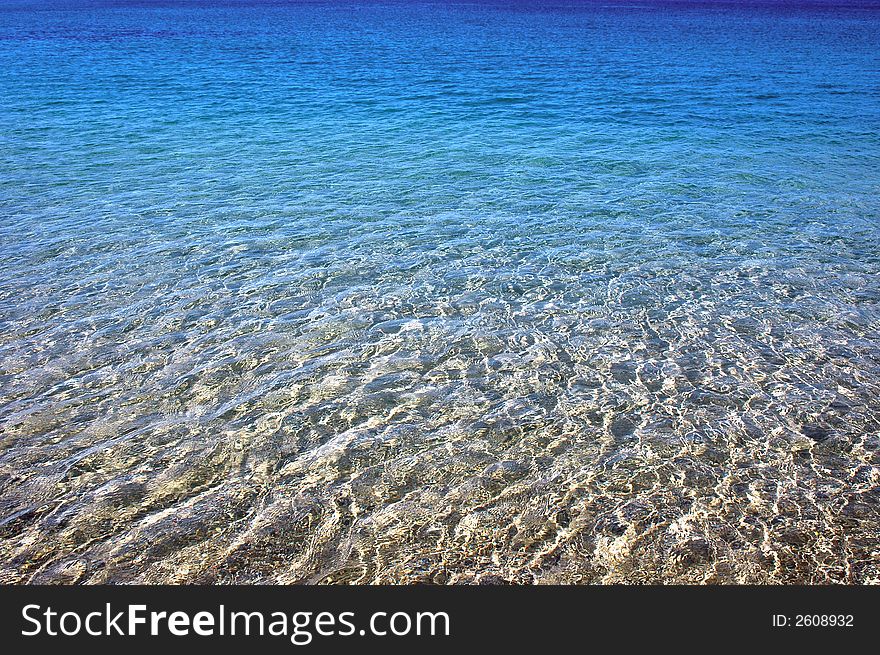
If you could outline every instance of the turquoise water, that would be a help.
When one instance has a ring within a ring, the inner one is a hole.
[[[682,582],[880,582],[880,9],[876,4],[601,2],[342,2],[2,0],[0,21],[0,580],[11,582]]]

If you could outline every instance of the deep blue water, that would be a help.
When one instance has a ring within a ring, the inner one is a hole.
[[[474,582],[879,582],[880,509],[880,7],[877,3],[559,2],[343,2],[0,0],[0,581]]]

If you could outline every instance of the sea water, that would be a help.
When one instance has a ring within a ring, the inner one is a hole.
[[[869,2],[476,1],[472,2],[187,0],[1,0],[0,5],[0,580],[7,582],[552,583],[643,582],[880,583],[880,5]]]

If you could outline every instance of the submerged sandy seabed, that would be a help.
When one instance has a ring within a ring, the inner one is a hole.
[[[349,263],[326,254],[323,272],[306,274],[297,266],[258,276],[244,265],[233,285],[182,273],[174,286],[147,279],[134,298],[99,274],[92,285],[104,298],[97,314],[82,289],[64,310],[92,317],[39,329],[3,350],[5,412],[0,461],[0,567],[5,582],[435,582],[595,583],[600,582],[877,583],[880,476],[877,401],[880,385],[876,325],[858,311],[859,294],[874,293],[871,278],[854,273],[824,274],[825,291],[816,296],[815,270],[779,272],[754,261],[728,269],[685,262],[672,250],[644,255],[636,268],[617,256],[573,257],[511,259],[502,244],[449,250],[431,249],[374,284],[350,284]],[[251,244],[244,243],[208,260],[231,271]],[[507,272],[487,279],[487,262]],[[36,313],[28,318],[35,326],[51,319]]]

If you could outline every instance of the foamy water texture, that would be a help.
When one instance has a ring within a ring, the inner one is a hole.
[[[0,581],[43,583],[319,583],[880,582],[880,10],[868,6],[581,3],[485,3],[33,2],[3,2],[0,20]]]

